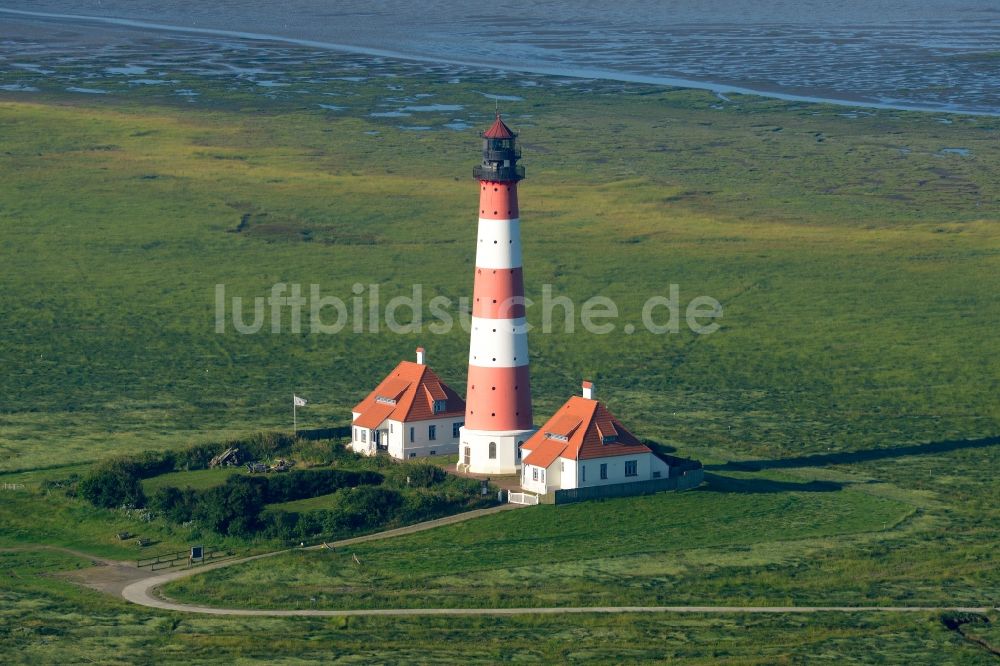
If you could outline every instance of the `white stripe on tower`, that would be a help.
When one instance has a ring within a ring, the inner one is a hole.
[[[527,366],[528,362],[528,347],[525,317],[506,319],[482,318],[473,316],[471,322],[472,329],[471,334],[469,364],[488,368]]]
[[[518,218],[508,220],[480,218],[478,228],[478,240],[476,258],[476,268],[502,269],[520,268],[522,264],[520,237],[520,222]]]

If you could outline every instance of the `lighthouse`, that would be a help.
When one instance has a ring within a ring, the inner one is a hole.
[[[460,433],[459,468],[478,474],[515,474],[521,465],[521,446],[534,432],[532,413],[517,188],[518,182],[524,178],[524,167],[517,164],[521,152],[516,145],[516,135],[497,114],[494,123],[482,134],[483,160],[472,170],[480,191],[465,421]]]

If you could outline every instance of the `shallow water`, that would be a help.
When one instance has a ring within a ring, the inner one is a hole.
[[[262,0],[217,0],[211,4],[167,0],[0,0],[0,8],[144,21],[190,29],[270,35],[310,45],[555,74],[708,87],[722,92],[748,90],[793,98],[828,99],[894,107],[1000,112],[1000,4],[995,0],[842,0],[835,5],[817,0],[675,0],[661,3],[624,0],[614,3],[585,0],[482,5],[441,0],[362,2],[358,0],[288,0],[279,4]]]

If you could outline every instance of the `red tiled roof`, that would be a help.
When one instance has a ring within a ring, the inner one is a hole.
[[[452,389],[440,380],[428,366],[404,360],[363,400],[352,409],[359,414],[354,423],[363,427],[375,428],[385,420],[390,419],[404,422],[461,416],[465,414],[465,401]],[[433,413],[434,400],[446,400],[446,411]]]
[[[355,425],[370,429],[376,429],[397,407],[393,404],[380,403],[376,402],[363,412],[359,416],[354,422]]]
[[[545,439],[523,459],[523,463],[543,468],[546,468],[559,457],[567,446],[566,442],[559,441],[551,439]],[[524,446],[528,446],[526,441]]]
[[[572,436],[583,420],[578,414],[557,412],[546,424],[546,434],[550,433],[561,436],[567,439]]]
[[[528,464],[548,467],[557,457],[578,460],[645,453],[652,452],[620,423],[601,402],[573,395],[522,447],[532,452],[523,460]],[[550,453],[554,448],[561,447],[559,452],[550,457]],[[605,437],[613,437],[614,441],[605,443]],[[547,453],[535,458],[542,450]],[[568,441],[560,441],[563,436]]]
[[[500,139],[512,139],[517,135],[505,124],[498,113],[494,122],[483,134],[483,138]]]

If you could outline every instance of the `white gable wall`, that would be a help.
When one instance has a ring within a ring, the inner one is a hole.
[[[527,464],[522,469],[522,488],[532,493],[543,494],[560,489],[570,489],[641,481],[669,477],[669,465],[651,453],[639,453],[630,455],[604,457],[578,461],[565,458],[558,458],[545,470],[543,477],[541,468]],[[634,476],[626,476],[626,464],[629,460],[635,462],[636,472]],[[607,478],[601,479],[601,464],[607,465]],[[536,470],[538,478],[534,478]]]
[[[453,417],[407,422],[388,419],[377,428],[382,431],[382,446],[388,445],[387,454],[400,460],[431,455],[454,454],[458,452],[458,437],[453,436],[453,427],[455,423],[461,424],[464,419],[461,414]],[[378,453],[373,442],[373,431],[352,425],[350,449],[365,455],[374,455]],[[435,426],[435,439],[431,440],[429,426]],[[414,437],[410,437],[412,428]]]

